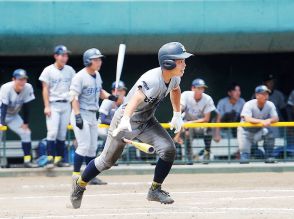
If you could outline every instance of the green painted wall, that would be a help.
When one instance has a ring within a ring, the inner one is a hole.
[[[183,42],[189,50],[200,53],[254,52],[294,51],[294,0],[181,0],[169,1],[165,0],[151,1],[133,0],[129,1],[117,0],[75,0],[71,1],[65,0],[0,0],[0,55],[51,55],[53,45],[63,43],[71,48],[74,54],[80,54],[87,48],[95,46],[101,48],[106,54],[113,54],[117,52],[118,43],[125,42],[129,53],[143,54],[156,52],[159,46],[165,42],[175,40]]]

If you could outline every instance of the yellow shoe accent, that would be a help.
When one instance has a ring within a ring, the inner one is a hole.
[[[52,161],[53,160],[53,156],[47,156],[48,161]]]
[[[81,177],[81,175],[77,181],[77,184],[82,187],[86,187],[88,183],[82,180]]]
[[[82,174],[79,172],[73,172],[72,175],[79,176]]]
[[[158,182],[153,181],[151,187],[152,190],[155,190],[161,186],[161,183],[156,183]]]
[[[30,156],[32,155],[27,155],[25,156],[24,157],[24,162],[30,162],[32,157]]]
[[[60,160],[61,162],[62,156],[55,156],[54,161],[54,163],[58,163]]]

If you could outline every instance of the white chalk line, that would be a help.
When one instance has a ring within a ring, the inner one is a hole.
[[[118,216],[134,216],[163,215],[168,215],[175,214],[173,215],[186,214],[196,215],[203,214],[226,214],[229,212],[240,211],[251,212],[255,213],[260,212],[270,214],[275,213],[277,212],[281,214],[285,214],[294,213],[294,209],[292,208],[239,208],[235,207],[229,208],[222,208],[224,207],[219,208],[215,207],[211,208],[207,208],[191,207],[190,210],[184,211],[167,211],[155,212],[153,208],[147,209],[144,210],[149,210],[154,212],[138,212],[126,213],[122,212],[118,213],[107,213],[85,214],[77,214],[71,215],[73,214],[65,215],[55,215],[33,216],[23,216],[20,218],[24,219],[28,219],[51,218],[80,218],[85,217]],[[4,218],[0,218],[1,219],[6,219],[10,217],[2,217]],[[113,210],[117,210],[119,209],[115,209]]]
[[[184,194],[184,195],[212,193],[240,193],[244,194],[249,193],[255,193],[259,192],[268,194],[268,196],[260,196],[238,197],[223,197],[217,198],[219,197],[213,197],[216,199],[226,199],[230,200],[235,199],[233,200],[242,199],[262,199],[267,198],[271,199],[280,198],[293,198],[294,196],[294,195],[281,196],[281,195],[277,196],[273,196],[273,194],[269,194],[271,191],[271,193],[278,192],[294,192],[294,190],[285,190],[281,189],[269,190],[268,189],[264,190],[259,190],[253,189],[255,190],[220,190],[208,191],[210,190],[204,191],[177,191],[170,193],[173,194],[177,194],[181,195]],[[9,199],[17,200],[30,199],[38,199],[63,198],[67,198],[70,196],[68,195],[45,195],[43,196],[0,196],[0,200],[4,200],[6,201]],[[91,194],[87,194],[87,193],[83,196],[88,197],[99,197],[120,196],[139,196],[144,195],[144,196],[148,193],[144,192],[127,192],[123,193],[109,193]]]

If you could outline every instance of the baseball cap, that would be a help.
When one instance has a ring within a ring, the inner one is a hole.
[[[59,45],[55,47],[54,50],[54,54],[57,54],[58,55],[71,53],[72,52],[68,50],[66,46],[62,45]]]
[[[275,78],[276,77],[272,74],[266,74],[265,76],[264,74],[263,81],[263,82],[270,81],[270,80],[274,80]]]
[[[208,87],[203,79],[198,78],[194,80],[193,79],[192,86],[195,87],[203,87],[208,88]]]
[[[27,80],[28,77],[26,71],[23,69],[16,69],[13,73],[13,78],[17,79],[21,79],[26,78]]]
[[[124,82],[123,81],[119,81],[118,84],[118,89],[125,90],[127,90],[127,87],[126,87]],[[116,82],[113,82],[111,87],[113,88],[111,89],[115,89]]]
[[[259,85],[261,86],[257,86],[255,89],[255,93],[263,93],[268,92],[269,93],[272,91],[269,89],[264,85]]]

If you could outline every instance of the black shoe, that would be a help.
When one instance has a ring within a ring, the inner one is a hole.
[[[106,182],[105,182],[100,179],[95,177],[95,179],[94,177],[91,181],[90,180],[88,184],[91,185],[105,185],[108,183]]]
[[[73,208],[75,209],[80,208],[83,196],[83,194],[86,189],[85,187],[82,187],[77,184],[77,179],[78,181],[79,176],[73,176],[72,179],[72,190],[70,198],[71,203]]]
[[[160,187],[156,188],[158,189],[152,190],[152,188],[150,188],[147,196],[147,200],[151,201],[155,201],[165,204],[171,204],[175,201],[170,197],[169,193],[161,189],[161,185]]]
[[[54,168],[54,164],[53,159],[52,160],[48,160],[46,165],[46,169],[53,169]]]
[[[194,164],[193,161],[188,161],[187,160],[186,165],[193,165]]]
[[[59,161],[54,163],[55,166],[58,167],[70,167],[70,164],[68,163],[62,162],[61,160]]]
[[[24,162],[24,168],[35,168],[39,167],[36,163],[30,162]]]

